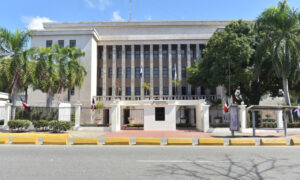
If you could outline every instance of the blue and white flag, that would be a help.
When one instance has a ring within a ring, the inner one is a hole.
[[[143,67],[141,67],[140,70],[140,78],[144,77],[143,76]]]
[[[176,82],[177,78],[176,65],[175,66],[174,69],[174,79]]]
[[[299,118],[300,116],[300,103],[294,112],[294,116],[297,118]]]

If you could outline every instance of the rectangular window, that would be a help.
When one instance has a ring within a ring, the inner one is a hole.
[[[168,68],[167,67],[163,67],[163,78],[167,78],[168,76]]]
[[[144,76],[145,78],[149,78],[150,76],[150,71],[149,67],[145,67],[144,70]]]
[[[162,53],[164,59],[168,58],[168,51],[167,50],[163,50]]]
[[[205,88],[201,86],[201,90],[200,91],[201,95],[206,95],[205,90]]]
[[[140,96],[141,95],[140,88],[141,87],[136,87],[135,90],[135,94],[136,96]]]
[[[73,87],[70,94],[72,95],[70,96],[74,96],[75,92],[75,89]]]
[[[187,94],[186,91],[186,87],[182,87],[182,95],[186,95]]]
[[[117,76],[118,78],[122,78],[122,68],[117,68]]]
[[[159,88],[158,87],[154,87],[154,95],[159,95]]]
[[[177,58],[177,54],[176,50],[173,50],[171,51],[172,55],[172,59],[176,59]]]
[[[145,59],[149,59],[150,54],[149,51],[150,50],[145,50],[144,53],[144,57]]]
[[[130,59],[131,57],[131,50],[127,50],[126,53],[126,59]]]
[[[186,78],[186,67],[182,67],[182,78]]]
[[[102,78],[102,69],[100,68],[98,68],[98,78]]]
[[[126,87],[126,96],[130,96],[131,94],[131,88],[130,87]]]
[[[102,96],[102,88],[97,88],[97,94],[98,96]]]
[[[165,121],[165,108],[163,107],[156,107],[155,110],[155,120],[158,121]]]
[[[140,67],[135,67],[135,78],[140,78]]]
[[[196,89],[197,88],[193,87],[191,89],[191,95],[196,95]]]
[[[120,59],[122,58],[122,50],[118,50],[117,53],[117,58]]]
[[[153,53],[153,57],[154,59],[158,59],[159,54],[158,50],[154,50]]]
[[[109,68],[109,78],[112,78],[112,68]]]
[[[159,76],[159,68],[158,67],[154,67],[154,78],[158,78]]]
[[[163,87],[163,95],[168,95],[168,87]]]
[[[181,58],[185,58],[186,52],[185,54],[185,50],[181,50]]]
[[[70,40],[69,42],[69,46],[70,48],[75,47],[76,47],[76,40]]]
[[[112,54],[113,52],[110,48],[109,53],[109,59],[112,59]]]
[[[126,78],[131,78],[131,69],[132,68],[128,67],[126,69]]]
[[[192,60],[194,57],[194,51],[192,50],[190,50],[190,55]]]
[[[52,47],[52,40],[46,40],[46,47]]]
[[[60,48],[63,48],[64,46],[64,40],[58,40],[58,44]]]
[[[150,93],[148,89],[144,88],[144,95],[146,96],[150,95]]]
[[[139,59],[140,57],[140,52],[141,51],[137,50],[135,52],[135,58]]]
[[[112,96],[112,88],[110,86],[109,91],[109,96]]]

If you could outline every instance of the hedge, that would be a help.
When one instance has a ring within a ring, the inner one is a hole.
[[[300,122],[295,122],[293,123],[287,123],[288,128],[300,128]]]
[[[144,127],[144,124],[140,123],[131,123],[126,125],[128,126],[126,127]]]
[[[32,121],[32,123],[34,127],[34,128],[39,129],[47,130],[45,129],[47,129],[49,125],[49,121],[45,120],[36,120]]]
[[[72,127],[72,122],[68,121],[59,121],[53,120],[49,122],[49,128],[53,130],[54,131],[66,131],[71,129]]]
[[[230,124],[228,123],[222,123],[218,124],[210,124],[210,127],[213,128],[223,128],[228,127],[226,128],[230,127]]]
[[[9,129],[14,130],[15,130],[19,131],[28,129],[29,125],[30,127],[31,121],[27,120],[11,120],[9,121],[8,122]]]

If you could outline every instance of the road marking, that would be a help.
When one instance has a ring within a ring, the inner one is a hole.
[[[201,161],[197,161],[181,160],[137,160],[137,162],[144,163],[234,163],[231,161],[211,161],[205,160],[207,161],[203,160]],[[238,162],[233,162],[236,163]]]

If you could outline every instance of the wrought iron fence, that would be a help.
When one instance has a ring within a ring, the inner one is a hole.
[[[100,126],[106,127],[110,126],[111,122],[110,121],[110,108],[92,109],[90,108],[92,107],[83,107],[81,108],[80,119],[80,126]]]

